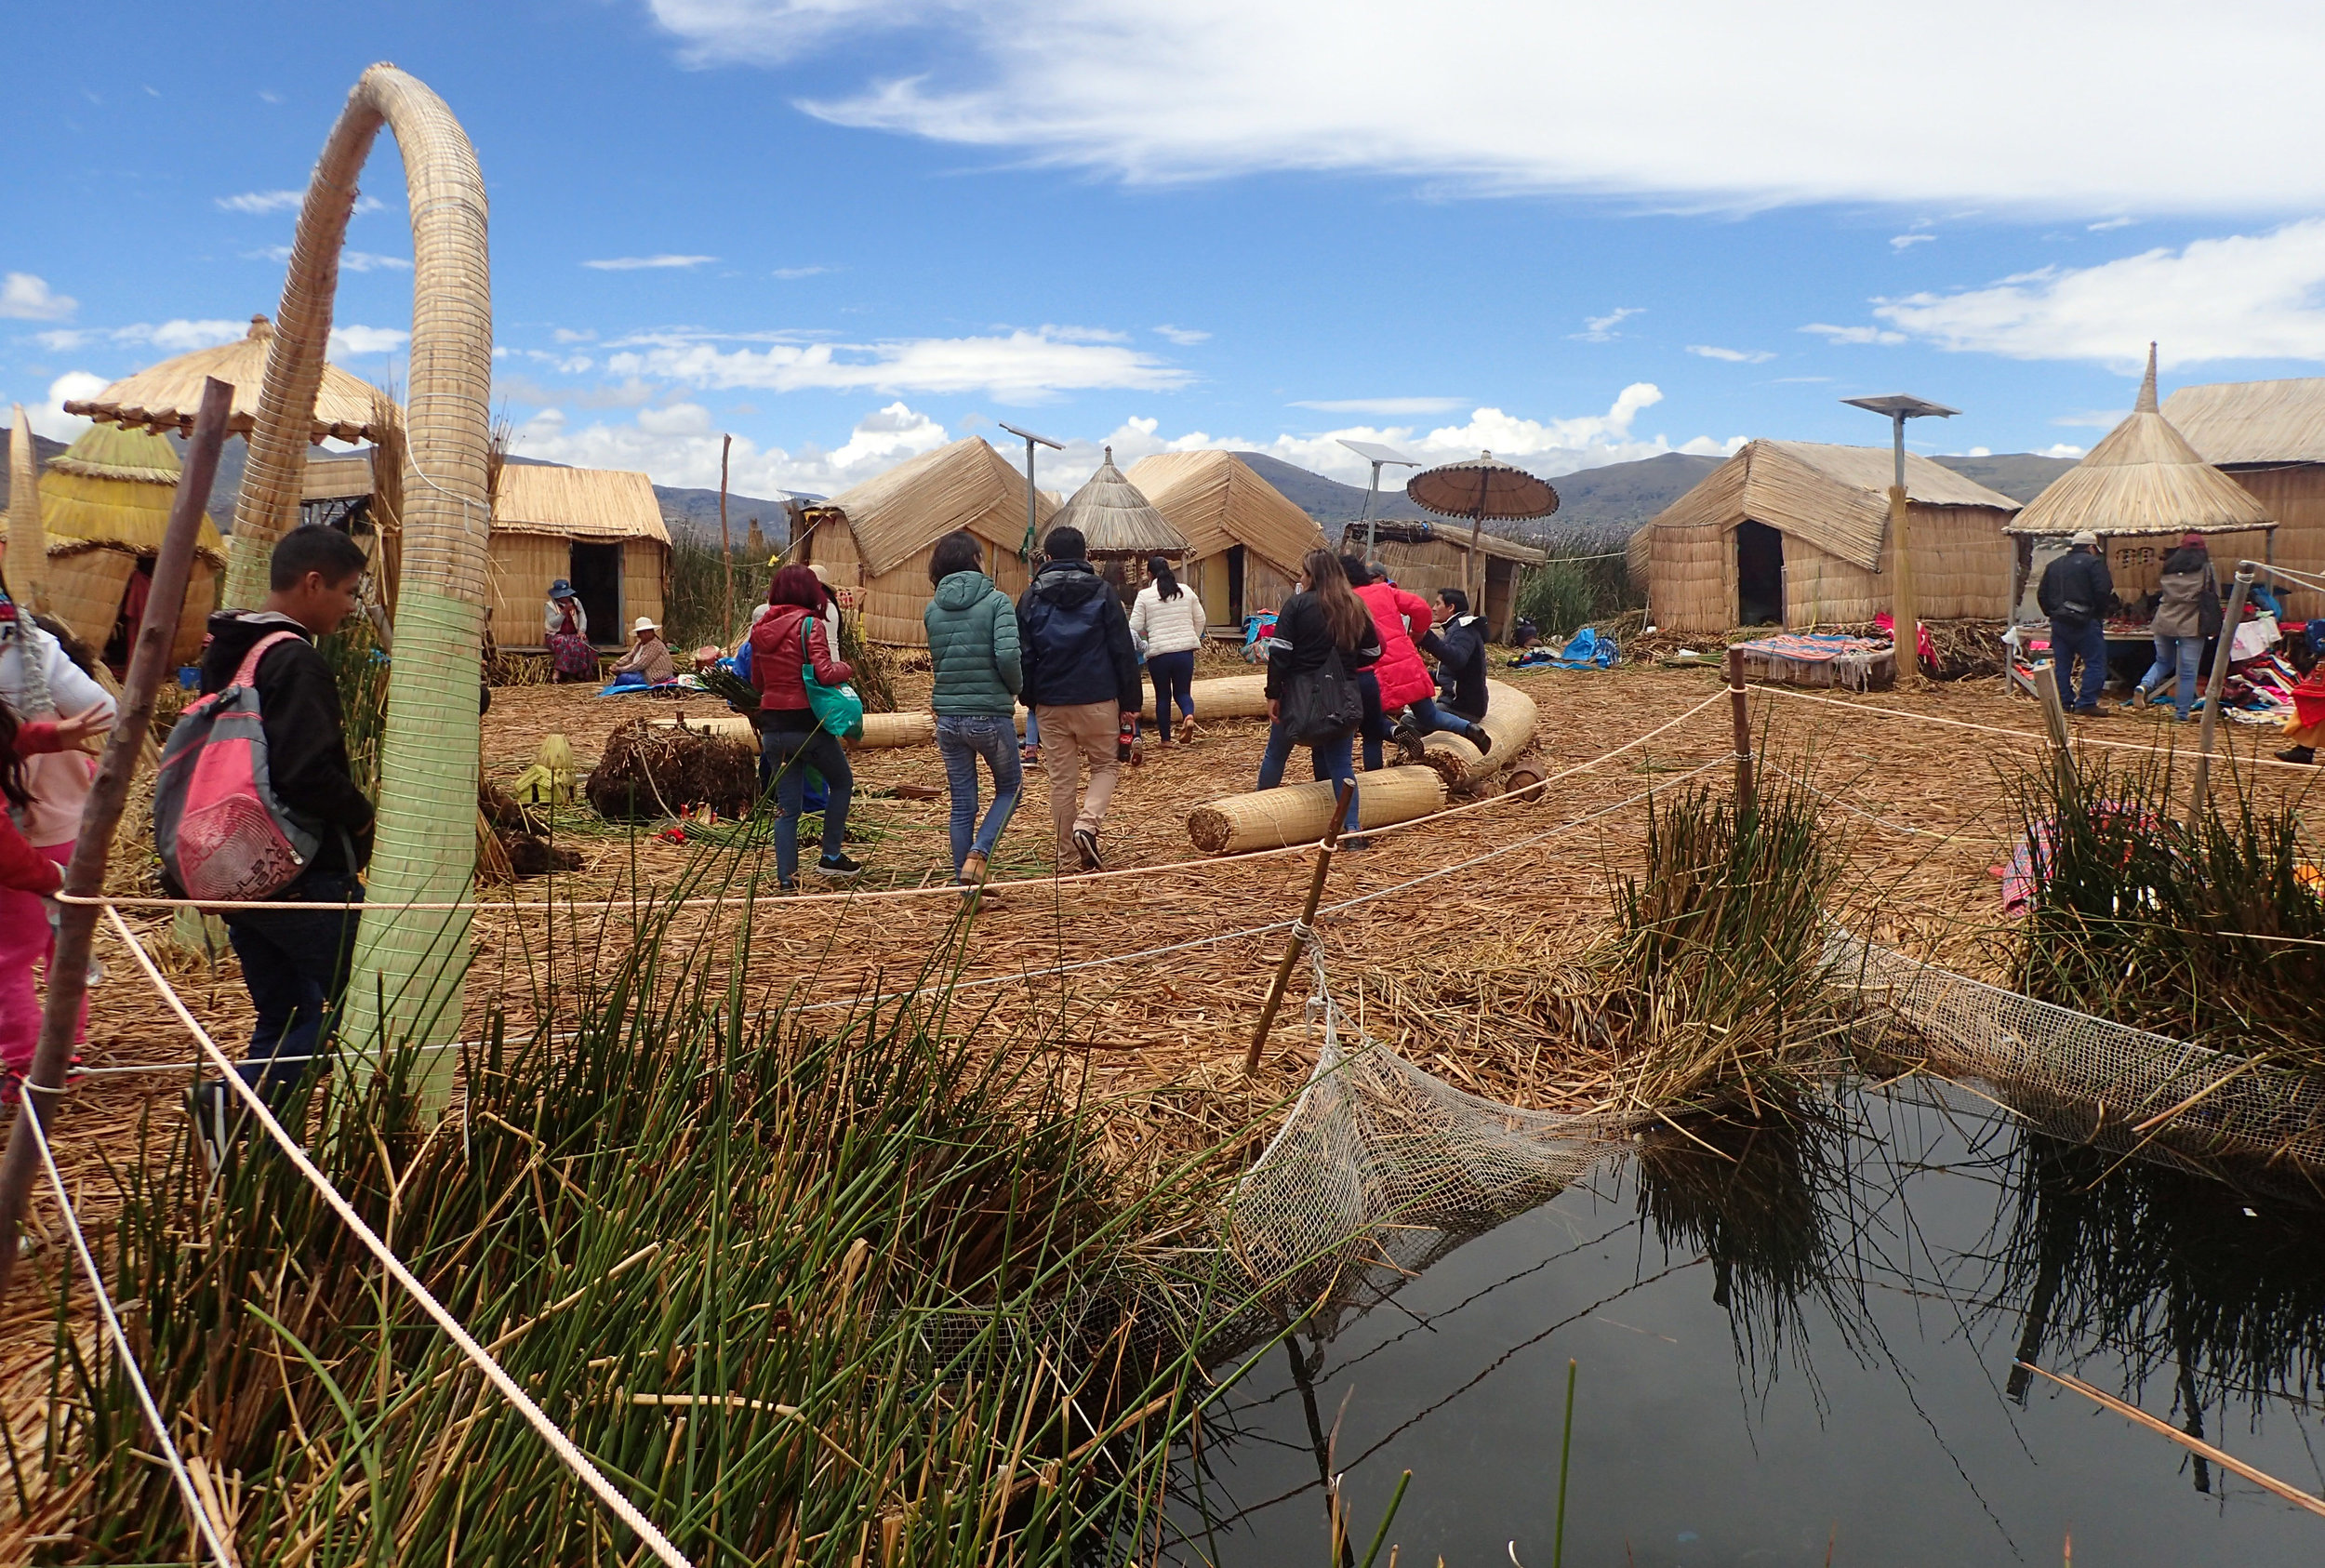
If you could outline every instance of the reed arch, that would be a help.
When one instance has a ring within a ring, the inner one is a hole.
[[[472,146],[446,103],[421,81],[384,62],[364,72],[326,141],[304,196],[259,398],[232,535],[225,604],[245,608],[264,598],[270,545],[296,522],[312,420],[332,323],[339,259],[361,172],[381,126],[391,129],[404,160],[414,247],[401,560],[370,898],[376,905],[458,900],[473,874],[479,725],[477,683],[488,589],[487,462],[492,339],[485,191]],[[467,914],[379,909],[361,922],[343,1038],[351,1042],[448,1042],[458,1030],[467,945]],[[448,1089],[450,1054],[426,1058],[444,1064],[434,1086]]]

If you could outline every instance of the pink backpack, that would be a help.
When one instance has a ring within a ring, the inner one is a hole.
[[[160,763],[153,808],[157,846],[168,875],[193,900],[264,899],[286,885],[302,871],[319,848],[319,835],[299,825],[272,789],[256,677],[259,661],[277,644],[298,638],[288,631],[270,633],[250,647],[228,686],[189,704],[171,729]]]

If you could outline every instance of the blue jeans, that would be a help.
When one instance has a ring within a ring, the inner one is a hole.
[[[952,860],[957,877],[969,853],[990,857],[1019,802],[1022,777],[1014,721],[1010,715],[939,715],[936,722],[937,743],[946,769],[950,801],[950,835]],[[976,762],[981,756],[993,776],[994,796],[980,828],[977,822],[979,783]]]
[[[327,1017],[336,1011],[348,978],[359,911],[350,910],[236,910],[223,917],[257,1016],[246,1058],[239,1070],[251,1086],[274,1102],[304,1074],[319,1053]],[[363,886],[352,874],[306,871],[277,896],[293,902],[363,901]]]
[[[2206,639],[2200,636],[2176,637],[2156,634],[2153,639],[2155,651],[2153,665],[2139,678],[2138,687],[2150,694],[2166,679],[2176,675],[2174,705],[2177,716],[2184,723],[2189,718],[2199,691],[2199,670]]]
[[[2070,709],[2093,710],[2104,688],[2108,671],[2104,622],[2098,620],[2053,617],[2050,622],[2051,646],[2055,676],[2063,704]],[[2079,696],[2073,674],[2073,664],[2078,657],[2084,662]]]
[[[840,855],[844,844],[845,821],[852,792],[852,771],[841,744],[822,729],[770,728],[763,733],[763,755],[773,764],[777,804],[776,844],[779,883],[788,887],[796,882],[798,857],[798,825],[804,807],[805,770],[811,766],[825,779],[827,793],[820,851],[827,859]]]
[[[1377,771],[1383,764],[1383,743],[1389,737],[1390,726],[1382,706],[1377,677],[1372,670],[1358,672],[1357,680],[1363,703],[1363,711],[1357,732],[1362,743],[1362,764],[1365,771]]]
[[[1175,700],[1179,712],[1191,719],[1196,711],[1190,691],[1195,660],[1192,649],[1179,652],[1151,655],[1148,660],[1148,669],[1155,692],[1159,730],[1162,740],[1167,744],[1172,735],[1172,705]]]
[[[1352,732],[1326,744],[1309,747],[1314,779],[1355,780]],[[1272,722],[1259,770],[1258,788],[1266,791],[1279,786],[1295,742],[1282,722]],[[1352,790],[1344,823],[1343,832],[1353,835],[1358,830],[1358,798]]]
[[[1415,728],[1422,735],[1442,731],[1471,738],[1476,726],[1469,721],[1448,711],[1441,711],[1433,698],[1424,697],[1410,704],[1408,710]]]

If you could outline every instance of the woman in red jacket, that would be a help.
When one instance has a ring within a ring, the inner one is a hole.
[[[31,1064],[40,1028],[42,1011],[34,982],[34,969],[48,949],[50,935],[46,900],[61,888],[61,868],[33,846],[17,825],[14,814],[28,808],[31,799],[19,750],[20,725],[13,710],[0,702],[0,1103],[14,1103]],[[41,745],[55,735],[53,724],[41,737]]]
[[[822,777],[828,789],[817,874],[830,880],[848,880],[864,869],[844,852],[844,827],[853,787],[852,771],[839,740],[821,727],[808,702],[804,670],[811,663],[818,683],[834,686],[853,679],[851,665],[833,657],[817,616],[827,598],[821,584],[808,566],[792,565],[776,572],[768,591],[769,609],[751,631],[751,683],[761,694],[761,736],[763,750],[774,773],[777,804],[776,844],[779,884],[786,892],[796,888],[799,821],[804,805],[804,771],[811,766]]]
[[[1432,628],[1433,616],[1428,602],[1387,581],[1375,579],[1362,557],[1348,554],[1340,558],[1355,592],[1373,616],[1384,652],[1373,673],[1378,682],[1380,709],[1389,716],[1410,708],[1410,721],[1400,720],[1392,732],[1407,752],[1418,751],[1420,736],[1442,730],[1464,736],[1482,751],[1490,750],[1491,739],[1481,727],[1437,709],[1435,701],[1436,682],[1420,657],[1424,649],[1442,656],[1442,646]],[[1380,739],[1368,731],[1364,738],[1366,769],[1376,769],[1381,764]]]

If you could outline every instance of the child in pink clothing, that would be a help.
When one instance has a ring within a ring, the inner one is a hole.
[[[0,1100],[12,1100],[32,1061],[41,1023],[41,1007],[34,982],[33,969],[48,951],[50,934],[46,900],[60,888],[62,878],[59,864],[29,844],[14,817],[31,803],[19,750],[20,729],[14,711],[0,702]],[[27,737],[45,744],[55,737],[57,725],[46,725],[42,734]]]

